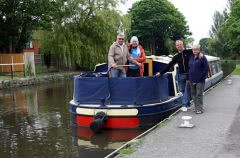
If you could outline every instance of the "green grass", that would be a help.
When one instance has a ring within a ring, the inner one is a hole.
[[[136,151],[139,145],[140,145],[144,142],[143,141],[142,139],[138,139],[132,142],[128,145],[119,151],[120,156],[124,156],[129,155]]]
[[[131,147],[127,147],[121,150],[120,151],[120,155],[124,156],[129,155],[136,151],[136,148]]]
[[[2,73],[4,74],[0,74],[0,79],[11,79],[11,73]],[[13,74],[13,78],[16,77],[24,77],[24,72],[14,72]]]
[[[47,67],[45,66],[36,66],[35,68],[36,74],[45,73],[49,72],[48,71]]]
[[[240,75],[240,64],[239,64],[237,65],[236,66],[236,67],[232,74],[235,75]]]

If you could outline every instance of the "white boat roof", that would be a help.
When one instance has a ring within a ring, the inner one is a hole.
[[[167,64],[172,60],[172,57],[163,55],[164,56],[160,56],[150,55],[152,56],[147,56],[147,58],[152,58],[153,60],[154,61],[155,61]]]
[[[220,60],[220,58],[218,57],[207,55],[205,55],[208,61],[213,61]]]
[[[173,56],[172,55],[166,56],[167,55],[160,56],[150,55],[152,56],[147,56],[147,58],[152,59],[154,60],[152,61],[155,61],[167,64],[171,61]],[[220,58],[218,57],[207,55],[205,55],[208,61],[213,61],[220,60]]]

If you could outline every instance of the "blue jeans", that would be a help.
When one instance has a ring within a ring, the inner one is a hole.
[[[125,69],[121,69],[111,68],[110,73],[111,73],[111,77],[126,77],[126,73]]]
[[[183,95],[182,100],[182,106],[185,107],[190,107],[190,88],[189,83],[185,82],[187,81],[187,74],[179,74],[179,72],[176,76],[176,79],[178,82],[179,91],[182,92]]]

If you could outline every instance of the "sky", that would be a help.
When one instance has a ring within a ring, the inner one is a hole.
[[[184,15],[190,30],[195,41],[194,42],[195,44],[198,43],[201,38],[209,37],[209,31],[213,22],[213,16],[215,11],[217,10],[221,12],[226,8],[227,4],[227,0],[168,0]],[[127,13],[127,10],[131,7],[134,2],[139,1],[137,0],[126,0],[125,4],[120,6],[120,10],[124,13]]]

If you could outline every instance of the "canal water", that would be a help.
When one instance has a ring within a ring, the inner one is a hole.
[[[49,84],[38,86],[34,86],[8,90],[4,90],[0,91],[0,158],[30,158],[39,157],[48,158],[61,157],[65,158],[67,157],[76,158],[74,157],[83,158],[99,158],[104,157],[125,143],[143,132],[139,130],[107,130],[100,134],[95,134],[86,128],[79,128],[71,126],[70,113],[68,107],[68,102],[72,99],[73,87],[73,82],[58,82],[60,83]]]

